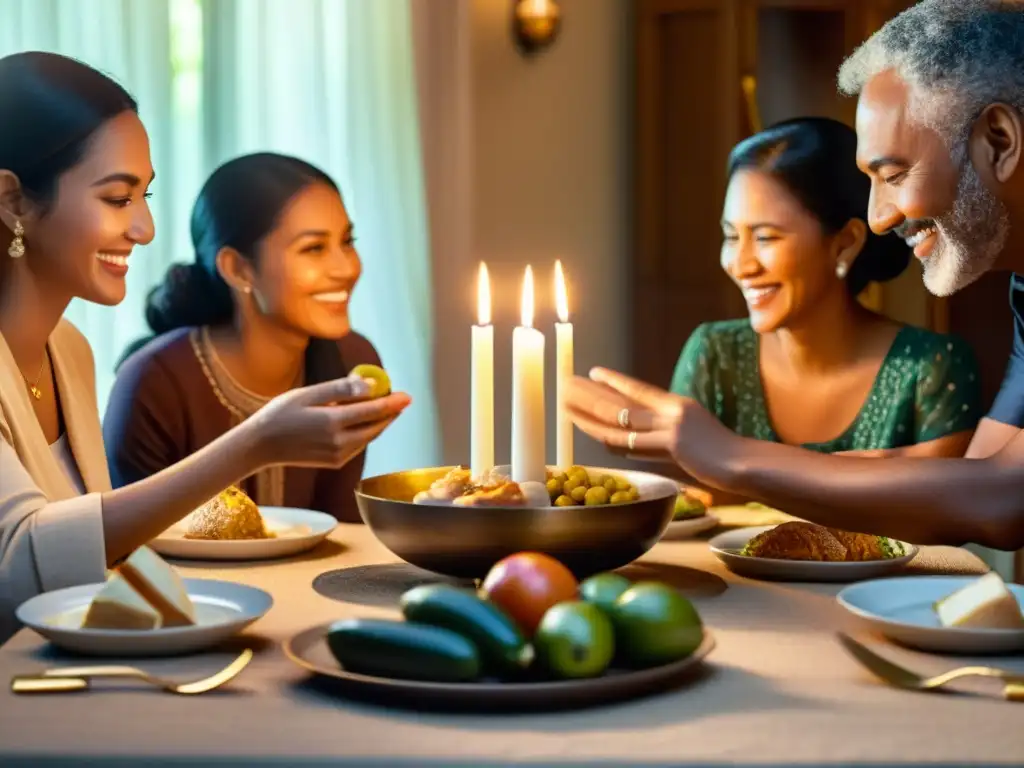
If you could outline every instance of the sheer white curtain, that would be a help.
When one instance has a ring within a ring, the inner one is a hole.
[[[41,50],[73,56],[113,77],[130,91],[140,104],[140,113],[150,135],[152,160],[158,175],[151,202],[158,235],[153,244],[133,254],[128,279],[128,298],[115,309],[75,301],[66,314],[88,337],[95,353],[101,413],[113,378],[113,366],[126,345],[146,332],[142,309],[146,291],[159,279],[174,256],[186,252],[188,199],[196,183],[197,163],[182,162],[174,150],[183,128],[188,132],[188,117],[175,113],[173,58],[171,52],[171,4],[175,0],[0,0],[0,56],[27,50]]]
[[[219,0],[203,3],[204,49],[204,157],[207,171],[229,158],[252,151],[271,150],[294,154],[325,169],[339,184],[354,224],[364,273],[352,299],[353,326],[376,345],[395,386],[411,393],[415,404],[368,451],[366,473],[432,465],[440,459],[440,442],[431,367],[433,338],[430,250],[421,150],[409,0]]]
[[[476,317],[475,295],[478,264],[472,246],[474,217],[472,180],[473,136],[472,121],[471,0],[411,0],[419,105],[419,118],[429,212],[433,283],[448,298],[434,303],[434,376],[442,442],[442,463],[464,462],[469,454],[469,408],[470,362],[468,352],[469,329]]]

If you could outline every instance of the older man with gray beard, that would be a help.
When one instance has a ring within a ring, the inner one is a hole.
[[[573,381],[566,403],[579,427],[613,449],[654,457],[672,457],[697,483],[767,502],[811,521],[844,529],[886,535],[923,544],[972,542],[1007,551],[1024,546],[1024,298],[1024,2],[988,0],[925,0],[890,21],[845,62],[839,76],[841,90],[859,96],[857,115],[858,163],[873,181],[868,223],[876,233],[894,230],[908,241],[923,264],[925,285],[936,295],[949,295],[993,268],[1012,272],[1011,301],[1016,320],[1016,342],[1000,395],[974,437],[966,459],[862,458],[822,455],[796,447],[738,437],[695,402],[611,371],[599,369]]]

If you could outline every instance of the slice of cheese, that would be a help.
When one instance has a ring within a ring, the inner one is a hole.
[[[134,551],[119,567],[119,571],[141,596],[161,614],[163,627],[185,626],[196,624],[196,619],[194,606],[181,579],[171,566],[150,548],[143,546]]]
[[[82,626],[86,629],[117,629],[148,630],[160,628],[162,624],[161,614],[155,609],[119,574],[115,572],[109,578],[102,589],[94,597],[86,613]]]
[[[1016,598],[996,572],[992,571],[937,602],[934,607],[941,625],[948,627],[973,628],[1024,629],[1024,615]]]

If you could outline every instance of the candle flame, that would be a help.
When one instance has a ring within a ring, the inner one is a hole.
[[[521,325],[524,327],[532,327],[534,314],[534,289],[532,267],[527,265],[524,278],[521,302]]]
[[[556,260],[555,267],[555,296],[557,312],[560,322],[565,323],[569,322],[569,317],[567,293],[563,269],[560,260]]]
[[[478,278],[477,302],[478,308],[478,325],[483,326],[491,324],[491,298],[489,276],[487,268],[485,263],[481,261]]]

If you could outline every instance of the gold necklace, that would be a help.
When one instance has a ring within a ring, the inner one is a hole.
[[[36,400],[41,400],[43,392],[38,386],[40,380],[47,361],[47,356],[44,352],[44,357],[34,383],[30,383],[27,378],[23,376],[31,394]]]

